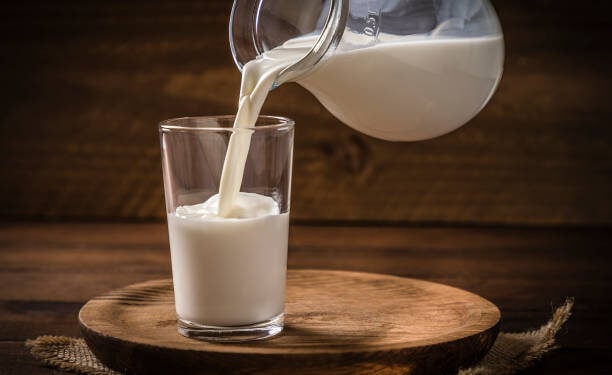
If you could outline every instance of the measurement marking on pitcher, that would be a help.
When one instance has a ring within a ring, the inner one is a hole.
[[[378,13],[373,11],[369,11],[365,22],[365,26],[363,31],[365,35],[370,36],[377,36],[379,31],[379,17],[380,17]]]

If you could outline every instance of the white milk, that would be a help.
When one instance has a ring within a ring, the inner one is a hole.
[[[230,138],[222,172],[219,191],[220,200],[219,207],[219,215],[223,217],[230,216],[234,200],[240,189],[250,144],[252,130],[243,128],[249,128],[254,126],[262,106],[279,72],[285,67],[293,64],[297,60],[294,52],[285,58],[272,60],[267,58],[263,58],[251,61],[244,66],[243,70],[238,109],[234,124],[234,132]]]
[[[432,138],[452,131],[464,124],[477,114],[488,101],[499,81],[503,69],[504,49],[502,36],[473,38],[430,39],[403,37],[371,47],[336,53],[317,67],[313,73],[297,82],[314,94],[323,105],[336,117],[346,124],[363,133],[379,138],[396,141],[412,141]]]
[[[245,325],[265,321],[283,312],[285,285],[289,213],[280,214],[278,205],[271,197],[242,192],[237,195],[235,204],[230,214],[232,218],[222,218],[217,215],[218,205],[218,195],[213,196],[205,202],[197,205],[178,207],[175,213],[168,215],[168,221],[176,310],[181,319],[202,325],[225,326]]]
[[[379,39],[386,42],[363,48],[351,49],[351,44],[360,44],[362,36],[346,33],[341,46],[329,57],[320,62],[314,70],[297,81],[314,94],[329,111],[346,124],[363,133],[383,139],[402,141],[427,139],[447,133],[461,126],[479,112],[489,100],[502,74],[504,53],[503,38],[499,36],[472,38],[434,38],[419,36],[397,36],[380,34]],[[237,131],[231,138],[227,152],[220,185],[220,216],[228,216],[234,198],[239,191],[249,147],[251,131],[240,128],[253,127],[267,95],[280,71],[296,62],[305,55],[317,39],[313,37],[301,37],[289,41],[246,64],[243,69],[239,106],[234,126]]]

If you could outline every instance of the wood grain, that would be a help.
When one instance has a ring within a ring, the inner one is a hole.
[[[292,215],[295,221],[363,221],[475,223],[611,225],[612,151],[610,147],[612,110],[607,95],[612,82],[612,54],[607,46],[612,36],[611,2],[537,1],[494,0],[505,32],[507,54],[504,78],[490,105],[468,125],[447,136],[420,143],[388,143],[368,138],[340,124],[305,91],[293,83],[274,91],[263,112],[294,117],[297,121]],[[162,186],[156,124],[164,118],[188,115],[233,113],[240,78],[229,54],[226,31],[231,1],[69,1],[55,3],[29,1],[8,3],[2,6],[0,74],[2,78],[0,130],[0,218],[146,218],[164,218]]]
[[[123,288],[92,299],[80,310],[79,319],[84,337],[98,358],[111,367],[129,374],[164,374],[184,370],[193,373],[211,374],[220,373],[313,374],[323,372],[330,374],[451,374],[478,361],[488,350],[497,336],[500,314],[496,306],[480,297],[462,290],[435,283],[377,274],[339,271],[289,270],[287,277],[285,328],[281,335],[269,340],[238,344],[218,344],[201,342],[183,337],[177,332],[172,280],[154,280]]]
[[[612,298],[609,292],[612,285],[612,257],[609,251],[612,233],[604,228],[538,229],[422,227],[344,227],[292,226],[290,234],[289,268],[322,268],[384,273],[439,282],[468,290],[481,295],[499,306],[502,313],[501,331],[516,332],[538,327],[549,318],[553,308],[569,296],[575,297],[576,303],[572,316],[560,338],[562,349],[545,358],[525,374],[556,375],[608,374],[612,372],[609,356],[610,350]],[[83,303],[99,294],[137,282],[170,277],[170,261],[166,228],[164,224],[70,223],[65,224],[17,223],[0,223],[0,286],[0,342],[0,372],[4,375],[51,375],[57,372],[41,366],[31,357],[23,344],[26,339],[45,334],[79,336],[77,314]]]

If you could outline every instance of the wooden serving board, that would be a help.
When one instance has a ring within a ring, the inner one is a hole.
[[[499,309],[490,302],[474,294],[455,288],[435,283],[386,275],[343,271],[289,270],[286,294],[285,327],[283,333],[273,339],[239,344],[213,344],[185,338],[177,332],[171,280],[155,280],[129,286],[92,299],[80,310],[79,319],[82,332],[89,346],[99,359],[110,367],[127,374],[309,374],[314,373],[337,374],[449,374],[475,363],[485,355],[497,336],[500,317]]]

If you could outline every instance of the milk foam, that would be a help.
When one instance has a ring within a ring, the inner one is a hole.
[[[280,212],[278,205],[274,199],[270,197],[253,193],[239,192],[236,197],[233,205],[227,218],[218,215],[219,198],[219,194],[215,194],[203,203],[187,206],[181,206],[176,209],[176,216],[186,219],[199,220],[220,220],[233,218],[237,219],[254,218],[270,215],[278,215]]]

